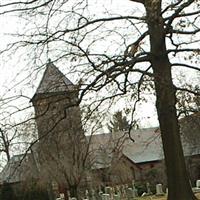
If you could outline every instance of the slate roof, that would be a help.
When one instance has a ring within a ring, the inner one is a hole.
[[[131,160],[135,163],[139,163],[155,161],[164,159],[164,157],[162,149],[162,143],[159,130],[158,128],[146,128],[148,129],[143,129],[135,130],[131,132],[131,138],[135,141],[130,140],[128,135],[124,136],[127,138],[124,143],[122,151],[124,155],[125,155]]]
[[[158,127],[153,128],[149,128],[143,129],[133,130],[130,135],[134,142],[130,139],[128,133],[121,132],[110,134],[103,134],[93,135],[91,149],[96,149],[97,161],[99,163],[104,162],[99,160],[102,157],[97,155],[101,153],[101,148],[111,149],[108,151],[111,152],[118,144],[118,148],[121,152],[123,154],[133,162],[137,164],[148,162],[157,161],[163,160],[164,158],[163,148],[161,138],[160,131]],[[190,135],[191,129],[188,131],[182,131],[182,140],[184,155],[187,156],[200,155],[200,147],[199,143],[200,139],[198,139],[198,143],[197,145],[195,142],[197,139],[194,141],[187,139],[186,135]],[[196,132],[194,137],[199,137],[196,134],[200,134],[200,128],[196,128]],[[181,130],[184,130],[185,124],[181,124]],[[200,123],[199,126],[200,127]]]
[[[64,92],[68,91],[72,89],[74,89],[74,85],[59,69],[51,62],[49,62],[46,67],[46,69],[43,76],[41,81],[36,91],[36,94],[52,93],[59,92]]]
[[[152,161],[159,160],[163,159],[162,144],[159,131],[158,132],[158,128],[148,128],[146,129],[133,130],[131,133],[131,137],[134,141],[134,142],[130,139],[128,133],[120,132],[109,134],[100,134],[94,135],[92,136],[90,148],[94,153],[96,157],[96,162],[101,164],[102,165],[98,164],[98,167],[105,165],[103,159],[101,162],[101,154],[103,154],[103,149],[106,149],[107,153],[108,151],[111,157],[114,149],[118,148],[117,149],[119,153],[123,154],[131,160],[132,162],[137,163],[147,162]],[[111,158],[109,159],[112,160]]]
[[[3,169],[0,174],[0,183],[3,183],[5,181],[11,183],[20,182],[18,181],[23,180],[23,168],[21,166],[21,161],[23,157],[23,155],[21,154],[19,155],[14,155],[6,165]]]
[[[34,177],[34,178],[38,176],[38,155],[37,151],[38,145],[37,143],[30,149],[32,149],[31,152],[27,153],[26,155],[24,154],[20,154],[12,156],[9,162],[5,165],[3,169],[0,173],[0,184],[1,184],[5,181],[9,183],[16,183],[27,179],[28,178]]]

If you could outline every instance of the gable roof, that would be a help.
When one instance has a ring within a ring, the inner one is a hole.
[[[141,129],[135,130],[131,132],[131,138],[135,141],[130,140],[128,134],[125,135],[126,139],[123,145],[122,153],[126,156],[135,163],[139,163],[155,161],[164,159],[164,157],[162,147],[162,143],[160,135],[160,132],[158,128],[148,128],[146,129]]]
[[[159,160],[163,159],[162,144],[158,128],[149,128],[145,129],[131,130],[131,135],[132,141],[129,137],[129,134],[125,132],[119,132],[98,134],[90,136],[87,136],[88,141],[90,140],[90,144],[89,148],[92,153],[93,164],[92,168],[96,169],[108,167],[111,165],[112,160],[116,159],[115,157],[117,153],[117,159],[124,155],[127,158],[132,162],[136,164],[139,163],[152,161]]]
[[[24,170],[23,169],[21,166],[22,159],[24,155],[22,154],[18,154],[20,155],[14,155],[6,165],[3,169],[0,174],[0,183],[3,183],[5,181],[9,183],[13,183],[18,182],[24,178],[23,175]]]
[[[97,150],[98,148],[97,154],[101,154],[101,150],[103,147],[107,149],[110,148],[110,152],[116,148],[116,143],[120,148],[120,152],[124,155],[130,160],[134,163],[138,164],[148,162],[159,161],[164,159],[163,147],[159,127],[149,128],[144,129],[132,130],[130,134],[132,141],[130,138],[128,133],[124,132],[117,132],[110,134],[103,134],[93,135],[92,144],[92,148]],[[192,135],[189,133],[194,131],[192,129],[185,131],[185,124],[181,123],[181,127],[182,133],[181,137],[183,146],[184,155],[187,156],[200,155],[200,146],[198,142],[198,146],[194,141],[190,141],[187,139],[187,135]],[[197,131],[200,135],[200,131],[199,127]],[[196,125],[195,126],[197,129]]]
[[[40,83],[36,91],[35,95],[40,94],[53,93],[60,92],[64,92],[75,89],[75,85],[56,67],[52,62],[49,62],[46,67],[46,69],[44,73]]]

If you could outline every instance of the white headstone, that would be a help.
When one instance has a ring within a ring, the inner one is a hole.
[[[107,194],[111,194],[111,187],[107,187],[109,186],[105,187],[105,193]]]
[[[196,187],[199,188],[200,188],[200,180],[197,180],[196,183]]]
[[[132,180],[132,185],[134,189],[135,186],[135,180]]]
[[[166,188],[166,193],[168,196],[168,188]]]
[[[120,195],[118,194],[114,194],[113,197],[114,200],[120,200]]]
[[[102,194],[102,200],[110,200],[110,195],[108,194]]]
[[[65,199],[65,197],[64,193],[60,193],[60,199],[63,200]]]
[[[64,198],[65,197],[64,193],[60,193],[60,198]]]
[[[143,197],[148,196],[146,192],[145,192],[140,196]]]
[[[158,196],[162,195],[160,196],[164,195],[163,189],[162,188],[162,184],[157,184],[156,187],[156,195]]]

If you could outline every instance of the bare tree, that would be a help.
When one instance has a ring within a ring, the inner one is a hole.
[[[8,161],[9,161],[11,156],[10,155],[10,146],[11,140],[8,139],[8,135],[1,129],[0,130],[1,137],[0,137],[2,141],[1,145],[1,149],[0,152],[4,152],[6,154],[7,160]]]
[[[167,173],[169,193],[168,200],[185,200],[196,199],[192,192],[185,164],[181,142],[176,106],[176,91],[188,89],[177,87],[173,82],[172,75],[175,69],[186,68],[199,71],[198,63],[199,51],[199,34],[200,30],[199,23],[199,2],[194,0],[160,1],[162,0],[132,0],[132,5],[127,0],[127,4],[137,7],[141,11],[130,12],[129,9],[128,15],[111,13],[108,7],[104,12],[95,14],[93,2],[83,1],[74,2],[68,1],[53,1],[55,0],[43,1],[36,0],[34,1],[11,1],[0,5],[2,14],[18,12],[23,18],[23,22],[27,24],[25,32],[16,34],[17,38],[16,42],[9,45],[3,52],[12,52],[22,48],[26,47],[27,52],[35,52],[27,55],[35,61],[34,65],[39,64],[39,59],[44,59],[45,56],[53,58],[53,61],[60,63],[67,63],[69,67],[68,71],[72,72],[82,79],[81,84],[81,91],[78,103],[85,99],[86,95],[90,96],[98,92],[94,104],[91,104],[91,111],[100,106],[106,110],[105,103],[109,103],[112,98],[111,105],[123,96],[129,97],[133,103],[132,110],[135,111],[137,103],[141,100],[144,91],[142,87],[147,82],[154,84],[156,99],[156,105],[163,144]],[[188,91],[199,95],[200,92]],[[97,2],[95,6],[101,6],[101,3]]]
[[[31,128],[31,123],[24,123],[20,126],[18,126],[14,124],[6,124],[2,125],[2,128],[0,128],[0,155],[1,153],[4,158],[4,154],[6,158],[4,164],[7,162],[9,162],[14,152],[17,150],[19,154],[25,149],[31,144],[30,140],[34,140],[34,132]],[[31,134],[30,132],[30,128],[31,130]]]

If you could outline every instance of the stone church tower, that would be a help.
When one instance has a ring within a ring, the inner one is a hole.
[[[78,99],[78,87],[69,80],[64,75],[54,64],[50,62],[47,65],[42,79],[31,101],[32,101],[35,110],[35,114],[38,131],[39,143],[39,156],[42,178],[48,182],[55,182],[64,185],[69,188],[77,184],[78,179],[80,179],[80,175],[83,171],[85,160],[85,138],[81,123],[81,116],[79,106],[75,105]]]

